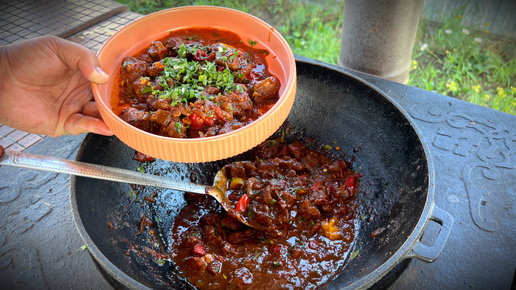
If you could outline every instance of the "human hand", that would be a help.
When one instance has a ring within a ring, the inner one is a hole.
[[[75,135],[87,132],[91,132],[108,136],[112,134],[102,119],[93,98],[90,81],[101,84],[109,81],[109,76],[101,70],[98,60],[94,52],[76,43],[52,36],[46,36],[0,47],[0,123],[26,132],[51,136],[58,136],[70,134]]]

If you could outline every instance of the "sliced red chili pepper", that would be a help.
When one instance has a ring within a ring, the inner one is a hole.
[[[309,248],[314,249],[314,250],[318,248],[319,244],[320,243],[316,240],[313,240],[309,241],[309,245],[308,243]]]
[[[205,255],[205,249],[204,245],[200,244],[197,244],[193,247],[192,251],[193,253],[199,255],[203,255],[201,256]]]
[[[199,130],[203,128],[204,126],[204,120],[197,115],[197,114],[194,113],[189,116],[189,117],[191,121],[190,128],[195,130]]]
[[[245,210],[249,202],[249,196],[248,198],[247,194],[243,194],[240,198],[236,205],[235,211],[240,212],[246,211]]]

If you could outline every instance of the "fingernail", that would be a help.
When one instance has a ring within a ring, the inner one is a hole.
[[[98,82],[103,83],[107,82],[109,79],[109,75],[105,72],[100,67],[96,67],[95,70],[98,74],[97,78],[96,78]]]
[[[97,67],[95,68],[98,73],[102,75],[108,76],[108,75],[107,73],[103,71],[101,67]]]

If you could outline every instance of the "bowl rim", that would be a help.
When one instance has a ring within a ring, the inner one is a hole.
[[[118,36],[133,27],[152,18],[161,16],[162,14],[177,13],[187,10],[208,11],[224,11],[244,15],[248,17],[258,24],[265,27],[271,31],[277,38],[289,57],[284,62],[283,68],[288,77],[289,71],[284,68],[288,66],[293,68],[291,76],[287,78],[287,83],[282,86],[284,89],[280,96],[278,101],[266,113],[247,125],[232,131],[219,135],[197,138],[178,138],[158,135],[140,129],[125,122],[111,110],[100,95],[99,84],[92,83],[92,90],[96,102],[100,102],[111,119],[119,119],[118,123],[126,129],[133,130],[148,137],[170,142],[185,143],[195,143],[199,142],[206,143],[213,141],[229,138],[235,135],[239,135],[241,131],[248,130],[261,124],[279,108],[283,105],[282,101],[288,97],[292,89],[295,89],[297,80],[295,67],[296,67],[294,55],[288,43],[282,35],[273,27],[261,19],[255,16],[245,12],[231,8],[206,5],[194,5],[190,6],[175,7],[162,10],[146,15],[128,24],[115,33],[102,45],[96,56],[100,59],[111,42]]]

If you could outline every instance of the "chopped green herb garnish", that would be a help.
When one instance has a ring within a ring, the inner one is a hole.
[[[189,61],[184,58],[167,58],[163,59],[164,70],[158,78],[158,83],[164,90],[155,90],[150,87],[146,87],[143,91],[147,92],[147,88],[151,88],[152,94],[158,97],[166,99],[171,99],[171,105],[174,106],[180,103],[187,103],[191,100],[197,98],[201,98],[201,94],[206,86],[213,86],[225,91],[233,91],[237,89],[234,83],[235,78],[232,72],[227,68],[218,72],[216,65],[212,62],[203,63],[196,61]],[[179,55],[186,55],[187,49],[183,43],[178,52]],[[175,86],[169,86],[167,80],[175,80]],[[236,51],[233,56],[237,55]]]
[[[359,252],[359,250],[357,250],[353,252],[351,258],[352,259],[356,258],[358,256]]]
[[[176,130],[178,134],[181,132],[182,127],[182,123],[178,122],[175,123]]]
[[[257,44],[257,41],[249,40],[249,44],[251,47],[255,47],[253,46]]]

